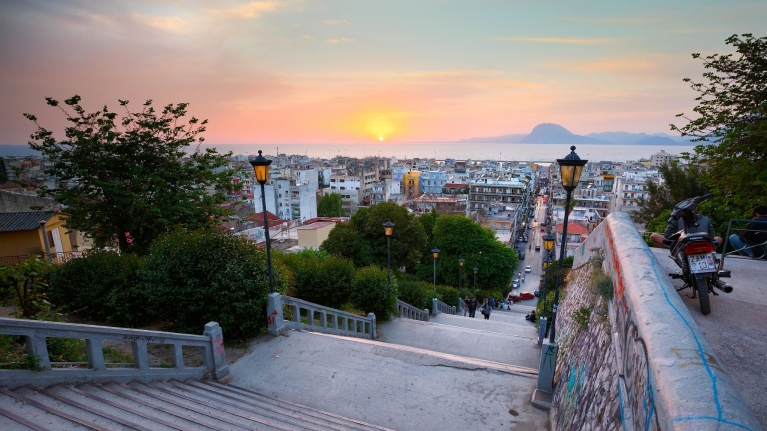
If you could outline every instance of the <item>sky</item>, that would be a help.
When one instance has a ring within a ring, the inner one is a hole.
[[[684,124],[674,115],[693,111],[696,95],[682,79],[701,80],[703,64],[690,55],[732,52],[723,40],[735,33],[767,37],[767,1],[620,1],[285,0],[233,1],[4,0],[0,4],[0,144],[25,144],[35,128],[21,113],[34,113],[43,125],[63,139],[64,114],[45,105],[45,96],[61,100],[80,94],[84,108],[92,112],[105,105],[117,112],[119,99],[128,100],[135,111],[149,98],[158,106],[188,101],[190,115],[209,120],[206,143],[236,144],[277,143],[441,142],[480,136],[526,133],[541,122],[557,123],[578,134],[608,131],[669,132],[669,123]]]

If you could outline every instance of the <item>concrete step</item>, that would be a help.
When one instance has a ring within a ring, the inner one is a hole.
[[[11,391],[0,387],[0,429],[9,431],[24,430],[65,430],[88,429],[94,430],[189,431],[215,430],[220,431],[253,431],[270,430],[293,431],[383,431],[388,429],[297,404],[284,401],[242,388],[215,383],[205,383],[190,380],[186,382],[177,381],[145,383],[134,382],[129,385],[119,383],[82,385],[78,387],[64,384],[46,388],[24,387]]]
[[[535,369],[539,364],[540,352],[535,331],[531,325],[528,335],[513,335],[490,331],[484,331],[463,327],[404,319],[394,319],[379,326],[378,330],[379,338],[387,343],[413,347],[435,352],[439,352]]]
[[[271,397],[397,430],[418,429],[434,429],[442,431],[471,429],[479,426],[494,429],[548,429],[548,414],[536,409],[530,404],[538,370],[523,367],[371,340],[299,331],[290,331],[284,336],[265,338],[251,345],[250,352],[230,367],[231,384]],[[540,356],[540,349],[535,344],[536,355]]]
[[[511,323],[507,320],[496,319],[498,313],[494,312],[491,315],[490,320],[485,320],[480,314],[480,318],[472,318],[454,315],[439,314],[430,318],[429,323],[447,325],[479,330],[506,334],[515,336],[534,337],[536,334],[535,324],[525,320],[523,316],[515,316]]]

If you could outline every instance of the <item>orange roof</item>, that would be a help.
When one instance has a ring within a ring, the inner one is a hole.
[[[587,235],[589,234],[588,229],[577,223],[573,222],[568,222],[567,228],[568,234],[574,234]],[[562,233],[563,229],[563,224],[558,224],[556,227],[557,233]]]

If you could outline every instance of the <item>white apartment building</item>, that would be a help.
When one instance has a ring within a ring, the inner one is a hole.
[[[642,198],[646,200],[650,197],[647,188],[647,177],[644,175],[639,175],[631,173],[625,173],[621,176],[616,178],[614,190],[615,194],[613,212],[633,212],[639,210],[638,198]]]
[[[515,179],[508,181],[501,181],[484,178],[477,182],[469,185],[469,211],[476,211],[490,208],[491,205],[498,205],[502,206],[522,203],[524,201],[526,190],[528,183]]]
[[[653,154],[650,158],[650,167],[658,167],[664,165],[669,164],[679,157],[665,152],[665,150],[661,150],[659,153]]]
[[[264,187],[267,204],[267,211],[272,213],[282,220],[294,220],[301,221],[317,217],[317,203],[316,199],[317,183],[311,183],[297,184],[293,178],[277,177],[270,180]],[[253,187],[255,210],[257,212],[262,212],[261,193],[261,187]]]

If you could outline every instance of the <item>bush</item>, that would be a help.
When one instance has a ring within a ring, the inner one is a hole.
[[[14,315],[29,319],[48,320],[55,318],[45,292],[47,290],[50,274],[54,267],[52,263],[37,257],[31,257],[22,263],[14,266],[0,265],[0,291],[6,292],[6,297],[11,296],[15,297],[17,309]]]
[[[122,254],[112,251],[94,251],[81,258],[72,259],[52,272],[49,293],[50,300],[65,310],[100,321],[123,326],[132,326],[148,319],[148,297],[141,280],[141,273],[144,263],[144,258],[129,254]]]
[[[329,255],[325,252],[312,251],[308,253],[304,251],[283,260],[292,272],[291,279],[293,295],[301,299],[337,309],[350,299],[351,288],[355,274],[355,268],[353,262],[348,259]]]
[[[358,309],[363,310],[366,314],[371,312],[375,314],[378,321],[388,320],[390,314],[396,312],[396,301],[398,292],[396,278],[393,278],[390,286],[387,280],[387,273],[385,269],[381,269],[375,266],[368,266],[358,270],[354,279],[351,296],[351,302],[354,307]]]
[[[436,285],[437,294],[437,298],[441,301],[449,305],[458,307],[458,300],[459,298],[458,289],[450,286],[440,285]]]
[[[398,290],[398,298],[402,301],[407,303],[421,310],[431,307],[432,286],[427,283],[413,280],[404,280],[398,282],[397,288]]]
[[[144,267],[144,278],[154,314],[169,321],[173,329],[182,332],[200,334],[208,321],[215,321],[219,323],[228,339],[237,340],[255,336],[266,328],[266,298],[269,291],[269,278],[265,251],[244,239],[213,230],[195,231],[177,230],[159,237],[152,245]],[[274,284],[277,291],[284,291],[284,279],[281,271],[274,271]]]

